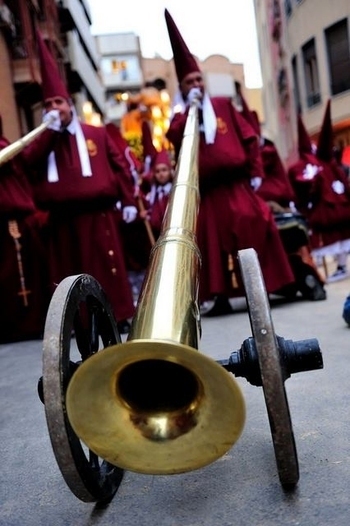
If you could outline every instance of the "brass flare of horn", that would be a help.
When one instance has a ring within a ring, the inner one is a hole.
[[[66,405],[69,421],[78,437],[97,455],[112,464],[131,471],[148,474],[174,474],[190,471],[207,465],[224,455],[239,438],[245,422],[245,405],[241,391],[233,376],[212,359],[198,352],[198,343],[200,336],[200,317],[198,305],[199,270],[201,261],[195,235],[199,202],[197,157],[198,153],[198,102],[194,101],[189,111],[173,186],[159,239],[152,249],[148,267],[127,341],[102,350],[84,361],[73,376],[67,388]]]
[[[7,146],[0,151],[0,166],[7,162],[19,153],[29,144],[45,130],[46,130],[53,119],[53,117],[44,122],[24,136],[19,139],[11,144]]]

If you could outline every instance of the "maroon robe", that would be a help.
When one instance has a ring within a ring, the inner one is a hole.
[[[24,158],[31,172],[30,176],[36,202],[42,209],[49,210],[49,264],[52,289],[67,276],[82,273],[90,274],[97,280],[105,291],[111,303],[118,321],[133,317],[134,308],[131,290],[127,275],[120,229],[120,214],[115,208],[116,201],[120,201],[123,207],[130,205],[136,206],[133,191],[132,178],[127,165],[104,128],[81,124],[88,149],[92,173],[92,177],[83,177],[78,152],[76,138],[67,132],[61,133],[50,130],[44,132],[23,151]],[[47,173],[47,161],[51,151],[55,151],[58,174],[58,182],[48,182]]]
[[[18,159],[13,159],[0,167],[0,299],[0,343],[42,338],[46,315],[49,302],[49,294],[47,264],[47,258],[43,237],[43,225],[47,217],[46,213],[36,211],[30,187],[24,175]],[[18,244],[10,233],[10,223],[14,226],[13,234],[19,233]],[[0,149],[9,143],[1,140]]]
[[[313,250],[350,238],[350,189],[349,182],[344,172],[333,159],[327,162],[319,159],[311,154],[303,154],[300,160],[289,168],[289,176],[297,197],[297,205],[307,219],[311,235],[310,239]]]
[[[128,223],[122,222],[121,227],[126,262],[126,266],[128,271],[142,272],[146,270],[148,263],[153,240],[150,239],[145,220],[138,215],[134,222]],[[139,190],[139,194],[136,198],[139,212],[144,209],[148,211],[149,203]],[[151,225],[149,225],[149,229],[151,229]]]
[[[153,204],[150,208],[150,223],[156,239],[158,238],[161,232],[163,220],[168,203],[169,199],[169,194],[163,196],[160,198],[156,198]]]
[[[281,228],[280,235],[295,277],[295,284],[294,291],[299,290],[306,297],[310,298],[310,293],[309,289],[305,288],[305,277],[312,274],[321,284],[325,283],[321,275],[320,275],[311,255],[312,248],[309,235],[304,229],[305,216],[301,219],[294,215],[292,219],[294,225],[287,228],[285,223],[286,217],[284,212],[288,212],[291,202],[295,203],[296,197],[286,170],[275,146],[273,142],[265,139],[261,146],[261,152],[265,177],[261,185],[257,191],[257,194],[270,204],[274,213],[277,225],[282,225],[284,222],[284,228]],[[276,203],[283,209],[280,210],[272,203]],[[295,227],[295,221],[301,222]]]
[[[260,149],[263,165],[264,174],[265,176],[260,187],[258,189],[256,194],[266,201],[273,201],[284,207],[288,207],[290,202],[295,200],[295,197],[293,189],[289,180],[287,172],[283,165],[282,161],[274,144],[270,141],[265,140]]]
[[[159,192],[163,185],[160,185],[155,181],[153,173],[149,174],[144,176],[141,184],[141,188],[147,197],[148,201],[148,209],[149,221],[156,241],[157,240],[161,232],[163,220],[170,196],[171,188],[170,181],[163,187],[165,191]]]
[[[138,272],[144,272],[147,267],[151,248],[151,241],[146,226],[145,221],[138,215],[136,219],[130,223],[120,222],[121,231],[127,271]],[[123,156],[128,165],[134,180],[134,190],[138,211],[148,207],[147,201],[138,187],[139,181],[139,174],[142,168],[142,164],[133,153],[128,143],[122,136],[119,128],[110,122],[106,125],[106,129],[114,142],[114,144]]]
[[[275,292],[294,281],[293,275],[271,212],[268,206],[253,190],[250,185],[250,178],[264,176],[256,133],[246,120],[234,109],[230,100],[225,98],[213,98],[212,103],[217,119],[217,130],[214,144],[205,144],[204,134],[200,133],[199,158],[199,182],[201,198],[197,228],[198,245],[202,255],[202,264],[200,286],[200,301],[210,300],[214,295],[223,294],[229,297],[244,293],[241,282],[238,290],[234,288],[228,263],[230,259],[235,260],[238,250],[253,247],[257,252],[268,292]],[[173,144],[177,153],[180,149],[187,114],[175,114],[168,132],[168,138]]]
[[[312,200],[313,190],[317,173],[323,169],[322,165],[318,159],[311,153],[303,153],[299,160],[288,168],[287,173],[295,194],[295,204],[297,209],[306,217],[308,217],[309,205]]]

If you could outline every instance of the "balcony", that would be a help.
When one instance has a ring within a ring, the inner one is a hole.
[[[95,103],[101,112],[102,114],[105,104],[104,90],[99,77],[88,58],[80,42],[78,35],[74,32],[67,33],[68,49],[68,54],[71,70],[77,74],[82,83],[89,92]]]
[[[99,63],[99,56],[96,47],[95,38],[91,35],[89,13],[78,0],[64,0],[60,3],[63,5],[59,9],[59,17],[63,32],[68,32],[75,29],[77,30],[84,45],[87,49],[87,52],[97,68]]]

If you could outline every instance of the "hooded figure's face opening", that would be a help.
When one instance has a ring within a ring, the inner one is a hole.
[[[184,77],[180,83],[180,90],[185,100],[190,90],[195,87],[200,89],[203,95],[204,93],[204,80],[202,75],[199,71],[195,71],[191,73],[189,73]]]
[[[68,126],[72,119],[72,109],[71,105],[68,100],[60,96],[56,96],[45,99],[44,104],[44,109],[46,113],[52,110],[58,110],[60,115],[61,122],[64,127]]]

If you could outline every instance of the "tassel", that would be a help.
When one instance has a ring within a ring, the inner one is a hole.
[[[229,254],[228,257],[228,269],[231,273],[231,276],[232,286],[234,289],[239,287],[234,269],[234,260],[231,254]]]
[[[10,234],[13,239],[15,244],[16,252],[20,282],[20,290],[18,293],[19,296],[22,296],[24,306],[28,308],[28,300],[27,296],[32,292],[26,289],[23,267],[21,252],[21,246],[19,240],[21,236],[18,228],[18,224],[16,220],[9,220],[8,225],[8,229]]]

